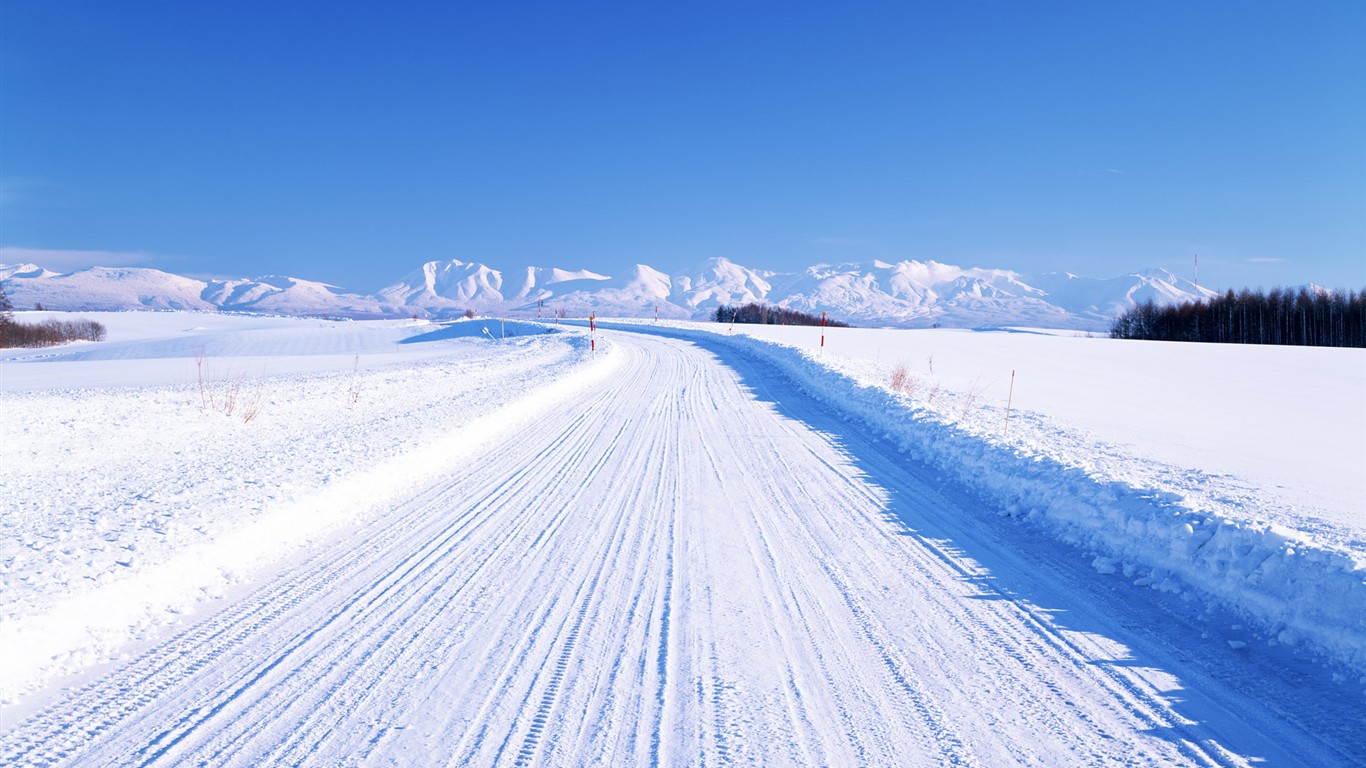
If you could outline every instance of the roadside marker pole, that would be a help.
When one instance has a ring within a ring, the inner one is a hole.
[[[505,327],[505,319],[500,318],[500,337],[504,339],[506,338]]]
[[[822,315],[822,328],[820,344],[821,351],[823,351],[825,344],[826,313],[823,310]]]
[[[655,323],[657,324],[659,320],[659,306],[657,303],[655,306]]]
[[[1003,436],[1008,435],[1008,428],[1010,411],[1013,400],[1013,385],[1015,377],[1015,370],[1012,368],[1010,386],[1009,390],[1007,410],[1005,416],[1005,423],[1003,431]]]
[[[595,313],[590,314],[590,352],[595,352],[595,333],[596,329],[595,320]]]

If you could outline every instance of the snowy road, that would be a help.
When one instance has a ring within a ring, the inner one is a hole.
[[[4,765],[531,764],[1007,765],[1187,764],[1352,765],[1366,760],[1359,702],[1296,686],[1296,673],[1233,652],[1161,595],[1101,579],[1078,558],[974,507],[978,502],[808,399],[760,362],[674,338],[613,334],[619,375],[398,506],[383,519],[352,530],[172,637],[5,729],[0,752]]]

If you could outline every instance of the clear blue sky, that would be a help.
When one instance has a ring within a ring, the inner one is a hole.
[[[817,262],[912,258],[1031,272],[1062,270],[1102,278],[1153,265],[1189,275],[1192,254],[1199,253],[1201,283],[1217,288],[1314,282],[1358,289],[1366,284],[1366,2],[1287,2],[599,3],[139,2],[0,0],[0,243],[10,257],[32,248],[105,253],[52,255],[53,269],[120,260],[182,273],[248,276],[274,272],[373,290],[431,259],[462,258],[508,267],[536,264],[615,272],[638,261],[675,272],[717,255],[763,269],[795,269]]]

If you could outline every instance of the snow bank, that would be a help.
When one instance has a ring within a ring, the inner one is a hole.
[[[11,357],[0,370],[7,377],[21,367],[26,389],[56,379],[76,388],[3,393],[0,426],[0,494],[5,512],[0,527],[0,700],[10,702],[53,679],[110,659],[121,647],[239,585],[249,583],[300,549],[360,520],[385,512],[392,500],[433,481],[444,471],[609,374],[616,363],[609,346],[590,356],[586,334],[526,323],[462,322],[451,324],[340,323],[254,318],[222,319],[174,312],[160,317],[104,318],[116,343],[49,350],[46,358]],[[97,387],[111,371],[119,378],[163,380],[174,369],[176,385]],[[235,356],[195,358],[205,346]],[[235,388],[237,403],[227,408],[225,396]],[[342,349],[362,349],[366,355],[338,355]]]
[[[1299,531],[1226,513],[1215,498],[1126,482],[1083,462],[1069,462],[1037,446],[1004,440],[995,432],[964,427],[953,415],[965,398],[959,393],[948,407],[935,408],[881,386],[863,383],[807,350],[750,337],[674,326],[654,331],[734,348],[776,365],[807,393],[875,428],[909,454],[971,488],[1001,513],[1035,522],[1060,539],[1091,553],[1092,565],[1103,574],[1120,574],[1135,584],[1168,592],[1207,596],[1262,624],[1272,643],[1304,644],[1366,674],[1366,565],[1350,551],[1314,542]],[[991,422],[999,429],[1004,412],[986,407]],[[1268,519],[1276,519],[1275,510],[1266,510]]]

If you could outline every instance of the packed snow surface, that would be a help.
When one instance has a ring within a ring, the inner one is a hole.
[[[109,341],[34,351],[0,350],[1,449],[0,632],[0,762],[7,764],[335,764],[1356,765],[1366,761],[1360,518],[1352,511],[1353,476],[1264,462],[1251,445],[1206,433],[1223,416],[1260,417],[1290,449],[1333,463],[1328,450],[1361,451],[1361,357],[1249,355],[1202,360],[1174,346],[1032,334],[831,331],[822,354],[810,329],[775,329],[780,345],[698,324],[580,329],[522,322],[334,322],[173,312],[94,316],[110,327]],[[1297,419],[1280,414],[1286,397],[1234,385],[1222,399],[1172,395],[1184,375],[1205,386],[1259,376],[1268,391],[1307,383],[1285,371],[1313,368],[1349,381],[1295,394]],[[1011,367],[1017,371],[1009,432],[1001,400]]]

